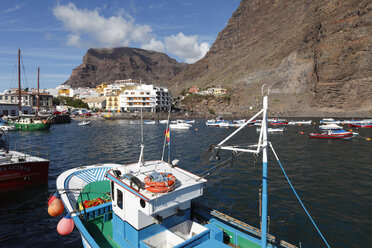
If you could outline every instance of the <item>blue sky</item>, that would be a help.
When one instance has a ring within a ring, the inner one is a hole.
[[[37,75],[37,67],[40,66],[40,83],[42,88],[50,88],[55,87],[65,82],[71,74],[72,69],[81,64],[82,59],[88,48],[117,47],[125,46],[159,51],[164,53],[180,62],[192,63],[203,57],[213,43],[219,33],[227,24],[229,19],[240,4],[240,0],[131,0],[122,1],[88,0],[71,1],[35,0],[29,1],[1,0],[0,8],[0,91],[11,88],[17,87],[17,52],[20,47],[25,71],[22,75],[22,87],[36,87]]]

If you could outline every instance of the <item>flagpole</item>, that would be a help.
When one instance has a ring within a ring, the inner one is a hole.
[[[169,128],[170,118],[170,109],[168,115],[168,120],[165,131],[164,140],[162,155],[161,160],[162,161],[164,162],[165,146],[166,146],[167,135],[167,132]]]

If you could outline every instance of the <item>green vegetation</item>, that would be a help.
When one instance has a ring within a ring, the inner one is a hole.
[[[88,109],[89,108],[87,104],[85,103],[80,99],[76,99],[68,97],[64,97],[60,96],[56,98],[53,98],[53,104],[54,106],[62,104],[76,108],[84,108]]]

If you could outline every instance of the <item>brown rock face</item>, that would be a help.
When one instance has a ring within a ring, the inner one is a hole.
[[[273,110],[285,114],[285,112],[300,115],[317,115],[313,113],[326,113],[351,114],[360,111],[372,115],[372,2],[368,0],[350,0],[346,1],[326,0],[296,0],[290,1],[268,0],[242,0],[240,5],[229,21],[225,29],[221,31],[210,50],[204,58],[194,64],[189,65],[173,81],[182,82],[182,86],[178,85],[179,91],[194,84],[203,87],[219,84],[229,89],[235,106],[230,106],[230,110],[243,111],[239,106],[253,106],[261,92],[261,85],[265,83],[271,86]]]
[[[70,77],[70,78],[64,83],[74,87],[94,87],[103,82],[112,83],[116,80],[125,79],[132,79],[139,80],[139,79],[148,84],[154,84],[167,86],[172,79],[185,67],[185,64],[179,63],[165,54],[147,50],[123,47],[124,48],[102,49],[89,49],[85,55],[82,64],[74,69]]]

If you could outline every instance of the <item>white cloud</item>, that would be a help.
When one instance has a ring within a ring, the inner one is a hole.
[[[78,46],[82,46],[89,43],[91,45],[101,47],[105,47],[128,46],[131,42],[148,43],[152,37],[151,33],[152,31],[148,25],[142,25],[134,23],[134,19],[129,16],[125,17],[121,12],[117,16],[113,16],[106,18],[99,13],[99,9],[92,10],[82,9],[78,9],[73,3],[69,3],[66,5],[57,5],[53,10],[54,15],[56,18],[64,23],[65,27],[71,34],[69,34],[67,41],[69,45]]]
[[[162,52],[164,53],[165,51],[163,42],[155,40],[156,39],[151,39],[150,43],[142,45],[142,49],[153,50],[153,51]]]
[[[156,39],[152,29],[149,25],[136,24],[134,18],[128,15],[125,15],[123,10],[117,10],[120,12],[115,16],[105,17],[100,14],[100,9],[97,8],[93,10],[83,9],[78,9],[73,2],[66,5],[57,5],[53,10],[54,16],[63,23],[66,29],[69,33],[67,37],[67,44],[71,46],[80,47],[88,46],[93,47],[104,47],[108,48],[138,44],[141,48],[161,52],[166,52],[175,55],[180,59],[188,63],[193,63],[203,57],[208,52],[210,45],[206,42],[198,43],[198,36],[186,36],[182,33],[170,36],[164,38],[164,42]]]
[[[2,11],[2,13],[7,14],[15,11],[21,8],[21,6],[22,8],[24,4],[19,4],[15,5],[15,6]]]
[[[208,52],[209,48],[209,43],[204,42],[198,45],[197,36],[186,36],[182,33],[180,33],[175,36],[173,35],[165,38],[165,44],[167,51],[176,55],[184,59],[186,63],[193,63],[204,57],[204,55]]]

